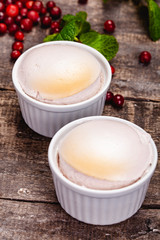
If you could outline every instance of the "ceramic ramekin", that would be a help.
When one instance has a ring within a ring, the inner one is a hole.
[[[136,182],[126,187],[120,189],[112,190],[95,190],[83,187],[73,183],[65,177],[63,175],[59,169],[57,162],[57,150],[59,142],[66,133],[76,126],[84,122],[96,119],[105,119],[109,118],[115,121],[121,121],[124,123],[130,124],[135,127],[139,128],[143,131],[141,128],[134,124],[125,120],[118,118],[102,116],[97,116],[93,117],[88,117],[77,120],[70,123],[65,126],[56,133],[52,139],[49,146],[48,154],[48,158],[50,167],[53,177],[54,184],[58,200],[65,211],[70,215],[80,221],[91,224],[104,225],[109,225],[113,224],[118,223],[127,219],[136,213],[141,206],[144,200],[148,187],[151,178],[153,174],[156,167],[157,161],[157,150],[154,142],[151,138],[151,143],[153,151],[153,158],[152,165],[144,176]]]
[[[84,117],[97,115],[101,115],[103,111],[104,105],[105,103],[106,93],[110,85],[111,79],[111,70],[110,66],[108,62],[103,55],[96,50],[86,45],[74,42],[66,41],[56,41],[54,42],[49,42],[40,44],[33,47],[29,49],[21,55],[15,63],[13,68],[12,75],[13,83],[17,93],[21,111],[24,119],[26,123],[31,129],[40,134],[48,137],[52,137],[60,128],[71,121]],[[66,45],[75,46],[82,49],[86,50],[96,57],[100,63],[104,72],[104,83],[103,87],[96,95],[85,101],[79,103],[67,105],[56,105],[44,103],[34,99],[26,94],[21,87],[17,77],[18,72],[21,64],[27,55],[28,52],[32,52],[32,50],[36,48],[40,48],[48,45]]]

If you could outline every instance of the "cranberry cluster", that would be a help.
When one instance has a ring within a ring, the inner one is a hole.
[[[108,91],[106,95],[106,102],[107,104],[111,104],[115,107],[118,107],[119,108],[123,106],[124,102],[124,97],[122,95],[118,94],[114,95],[111,91]]]
[[[50,28],[50,33],[56,33],[60,32],[60,22],[59,20],[61,16],[61,9],[57,6],[56,5],[54,1],[48,1],[45,6],[40,0],[33,1],[35,0],[0,0],[0,35],[2,35],[6,33],[7,32],[15,38],[15,41],[12,46],[11,58],[15,60],[20,56],[23,50],[24,31],[25,32],[29,32],[31,31],[33,26],[38,24],[39,23],[40,23],[42,28]]]

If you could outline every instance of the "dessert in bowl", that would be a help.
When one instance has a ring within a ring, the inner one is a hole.
[[[79,220],[90,224],[107,225],[114,224],[126,220],[138,211],[144,200],[150,180],[154,172],[157,162],[157,151],[154,142],[149,134],[136,125],[128,121],[118,118],[102,116],[93,116],[84,118],[71,122],[58,131],[52,139],[49,147],[48,154],[49,163],[53,177],[55,187],[57,196],[60,203],[67,213]]]
[[[108,61],[96,50],[86,45],[74,42],[62,41],[56,41],[54,42],[42,43],[31,48],[24,52],[16,62],[13,68],[12,76],[14,85],[17,93],[23,117],[28,126],[37,132],[45,136],[52,137],[57,130],[69,122],[82,117],[97,115],[101,115],[104,107],[106,93],[109,87],[111,80],[111,70]]]

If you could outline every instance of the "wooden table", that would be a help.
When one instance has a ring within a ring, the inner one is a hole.
[[[11,75],[13,64],[10,59],[11,46],[13,42],[13,38],[6,34],[0,38],[0,240],[45,240],[54,239],[58,240],[81,239],[160,239],[160,193],[159,188],[160,180],[159,176],[160,172],[160,165],[159,163],[152,179],[144,202],[140,210],[132,217],[126,221],[112,226],[96,226],[85,224],[74,219],[64,212],[57,200],[48,163],[47,155],[47,151],[50,140],[33,132],[25,123],[21,115],[17,98],[12,82]],[[63,15],[69,13],[75,14],[78,11],[83,10],[88,12],[88,19],[91,23],[93,29],[103,33],[103,23],[108,19],[114,20],[116,24],[116,30],[114,34],[119,43],[119,51],[115,58],[111,61],[116,70],[112,80],[110,90],[116,93],[122,94],[125,98],[125,103],[123,108],[118,110],[109,105],[105,105],[103,115],[108,115],[120,117],[131,121],[140,126],[150,133],[155,141],[158,148],[160,150],[159,138],[160,132],[160,41],[152,42],[148,36],[146,12],[146,8],[139,8],[134,1],[124,1],[120,0],[110,1],[105,5],[99,0],[89,0],[87,5],[79,5],[77,0],[56,0],[57,5],[61,7]],[[44,37],[48,34],[48,30],[43,30],[39,27],[35,27],[31,32],[25,35],[25,50],[34,45],[42,42]],[[150,65],[146,66],[141,65],[138,60],[139,53],[144,50],[151,51],[152,59]]]

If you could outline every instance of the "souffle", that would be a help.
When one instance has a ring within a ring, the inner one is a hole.
[[[134,183],[144,175],[150,167],[153,156],[151,144],[151,136],[140,128],[134,127],[132,125],[117,121],[108,119],[106,120],[93,120],[82,123],[74,128],[65,135],[59,144],[58,149],[58,165],[62,173],[66,178],[75,183],[82,186],[93,189],[104,190],[119,189]]]
[[[68,104],[72,104],[84,101],[92,97],[98,93],[102,87],[104,78],[102,68],[98,60],[90,53],[84,49],[69,45],[45,45],[28,52],[23,61],[19,67],[20,71],[18,76],[19,82],[24,92],[31,97],[39,101],[52,104],[58,104],[63,105]]]

